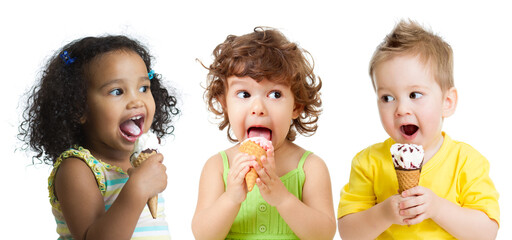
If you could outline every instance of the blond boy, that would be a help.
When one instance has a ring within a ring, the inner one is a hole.
[[[353,160],[349,183],[342,189],[338,212],[338,223],[340,236],[345,239],[495,239],[499,225],[498,194],[489,176],[489,163],[480,153],[467,144],[453,140],[442,130],[443,119],[454,114],[457,103],[457,91],[454,86],[453,75],[453,60],[451,47],[439,37],[424,29],[414,21],[401,21],[377,48],[370,62],[370,74],[373,86],[377,96],[379,113],[383,127],[390,137],[386,141],[372,145],[357,154]],[[425,154],[419,185],[397,195],[398,184],[389,149],[396,142],[423,145]]]

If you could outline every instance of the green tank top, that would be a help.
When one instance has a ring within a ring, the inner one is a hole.
[[[299,239],[290,228],[280,215],[275,207],[269,205],[263,198],[260,193],[257,185],[255,185],[252,191],[247,194],[246,200],[242,203],[239,211],[226,238],[230,240],[241,239]],[[306,159],[311,152],[306,151],[301,158],[297,168],[289,172],[280,178],[289,192],[302,201],[303,186],[305,181],[305,174],[303,168],[304,163]],[[224,169],[223,176],[225,188],[227,186],[227,177],[229,170],[229,163],[226,153],[222,150],[221,154],[223,161]]]

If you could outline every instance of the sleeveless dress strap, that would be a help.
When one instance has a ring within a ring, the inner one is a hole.
[[[225,172],[227,170],[229,170],[229,164],[227,154],[226,155],[225,151],[220,151],[222,152],[218,152],[220,153],[223,160],[223,164]]]
[[[219,152],[220,153],[223,161],[223,178],[225,187],[227,187],[227,177],[229,170],[229,163],[227,155],[224,150]]]
[[[301,158],[298,165],[298,169],[303,169],[303,166],[307,157],[313,152],[310,151],[306,151]]]

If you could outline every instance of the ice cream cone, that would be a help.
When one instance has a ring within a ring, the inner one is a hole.
[[[398,191],[400,194],[404,191],[414,187],[418,186],[419,181],[420,177],[421,169],[395,169],[397,177],[399,187]]]
[[[158,218],[157,217],[157,216],[158,194],[148,199],[147,204],[148,207],[153,218],[154,219]],[[141,152],[137,158],[133,161],[132,162],[132,166],[136,168],[136,167],[140,166],[140,164],[146,160],[151,156],[157,153],[154,149],[150,152]]]
[[[391,146],[390,150],[397,177],[399,187],[398,191],[400,194],[404,191],[413,187],[418,186],[419,182],[422,165],[424,157],[424,151],[421,145],[408,144],[404,144],[396,143]]]
[[[239,151],[256,157],[256,160],[261,167],[262,165],[261,160],[260,160],[262,156],[266,156],[266,150],[258,144],[252,141],[245,141],[239,146]],[[253,169],[255,168],[251,168],[249,172],[246,174],[245,179],[248,191],[252,191],[253,188],[255,184],[258,177],[257,171]]]

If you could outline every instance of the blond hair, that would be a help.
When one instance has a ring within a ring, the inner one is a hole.
[[[369,73],[372,80],[372,84],[375,90],[375,83],[373,77],[374,71],[377,65],[396,56],[403,55],[418,55],[423,64],[430,66],[430,70],[436,81],[444,92],[454,87],[453,70],[453,52],[451,46],[440,37],[428,30],[426,30],[416,22],[411,20],[401,20],[390,33],[385,38],[381,44],[379,44],[374,53],[370,62]]]

